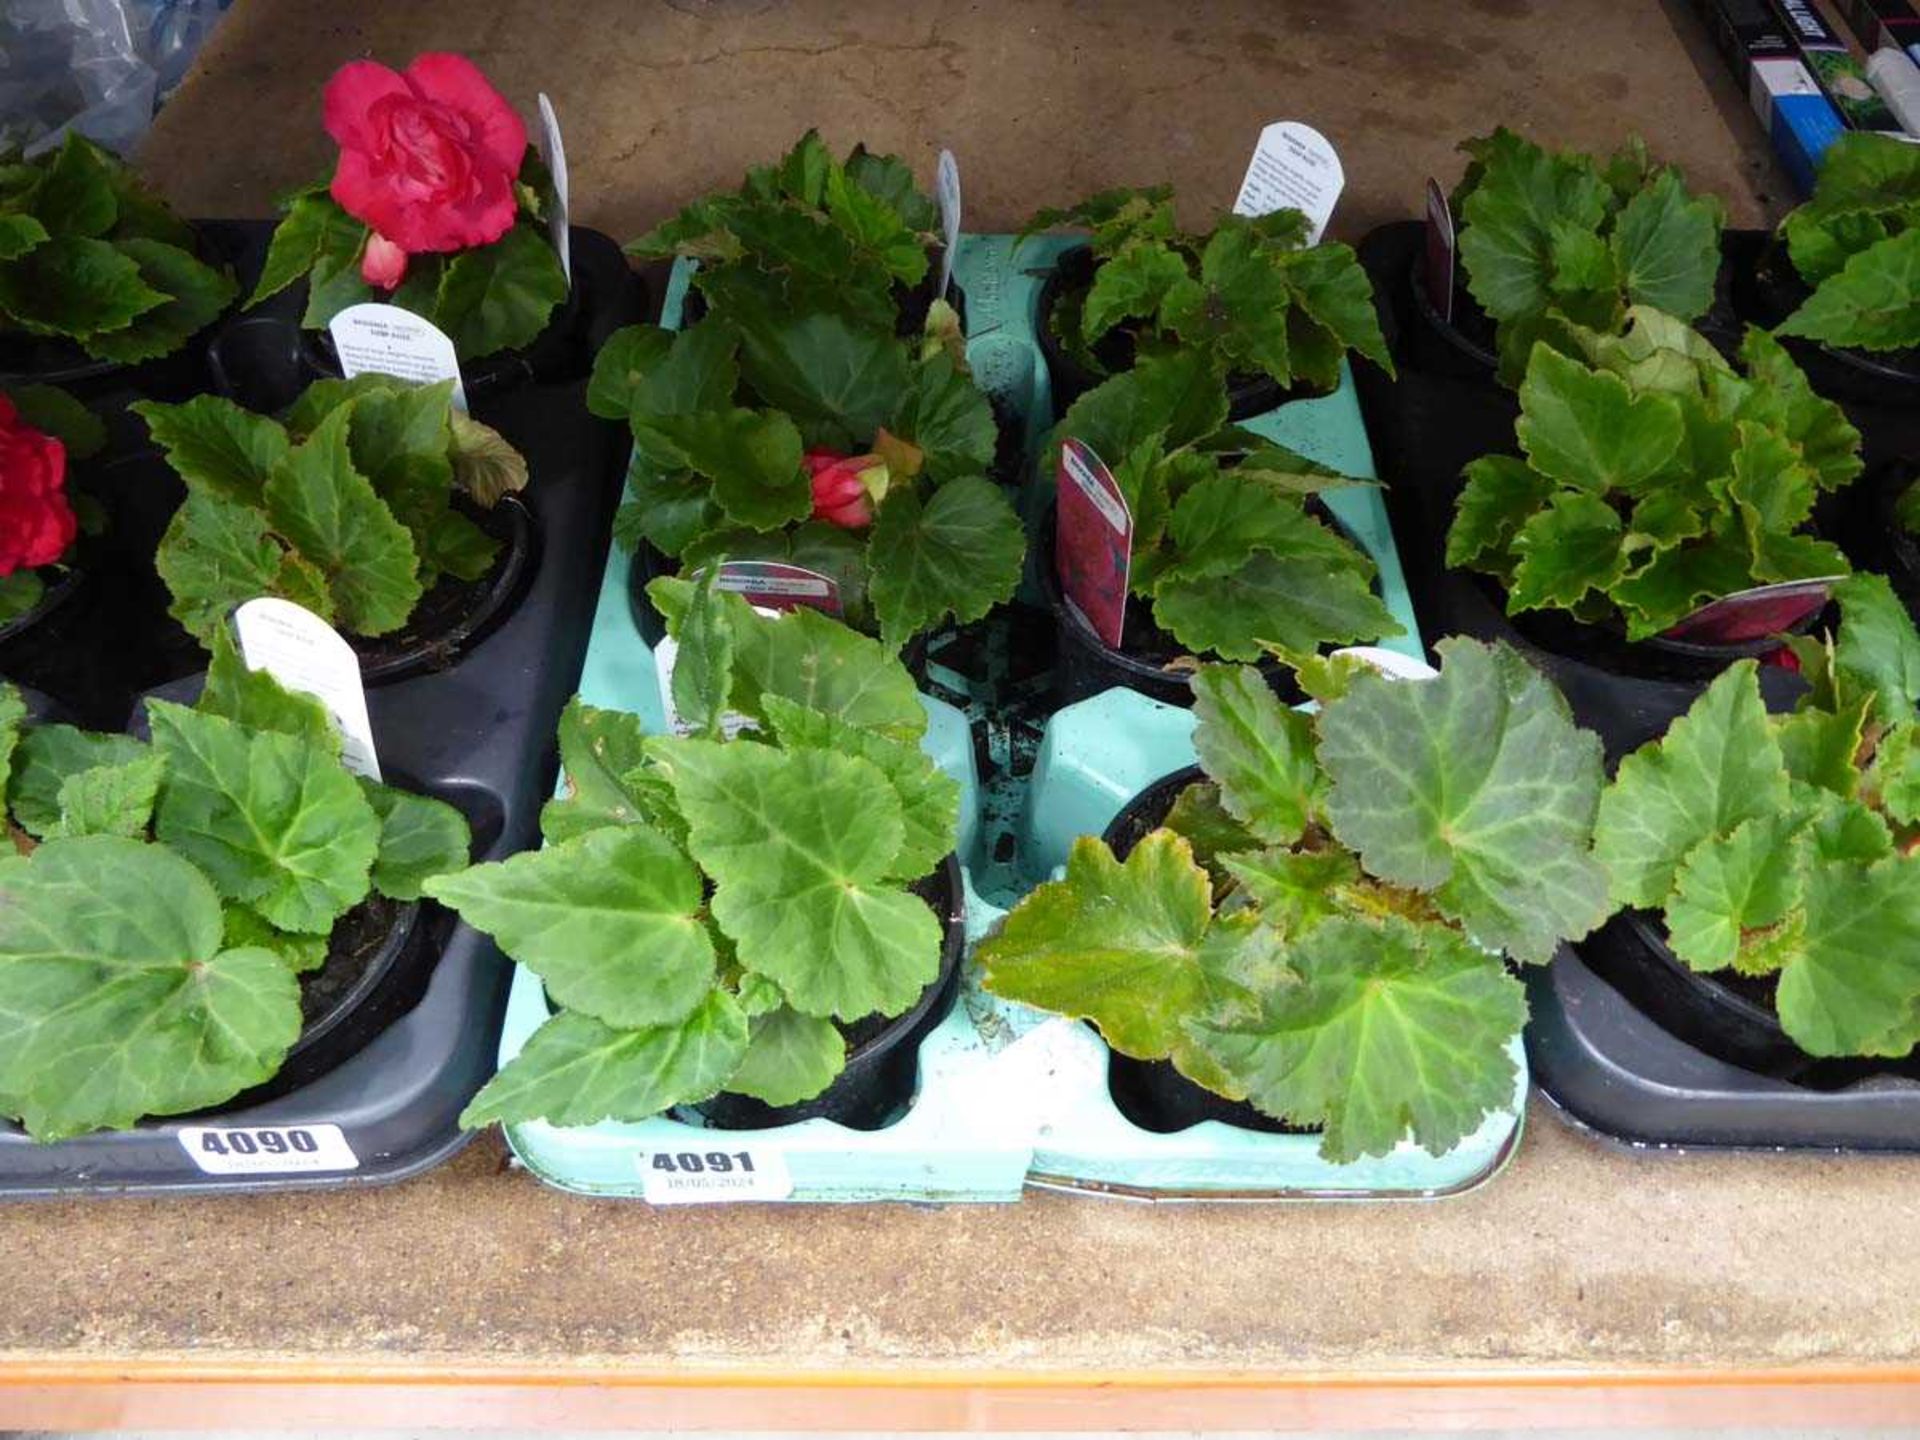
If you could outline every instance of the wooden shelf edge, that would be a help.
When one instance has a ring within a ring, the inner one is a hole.
[[[409,1362],[377,1357],[354,1363],[180,1358],[0,1361],[0,1430],[382,1427],[859,1430],[879,1431],[1506,1428],[1642,1425],[1895,1426],[1920,1421],[1920,1365],[1748,1369],[1411,1370],[1378,1375],[1331,1372],[976,1371],[927,1368],[808,1370],[633,1367],[565,1361],[549,1365]]]

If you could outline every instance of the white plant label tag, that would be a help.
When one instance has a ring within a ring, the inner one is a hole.
[[[366,373],[386,374],[422,385],[453,379],[453,404],[465,413],[467,405],[452,339],[429,321],[398,306],[375,302],[352,305],[336,315],[329,327],[344,377],[351,378]]]
[[[1309,223],[1308,243],[1317,242],[1333,212],[1344,185],[1343,167],[1331,144],[1317,130],[1296,121],[1280,121],[1263,128],[1233,208],[1235,214],[1257,217],[1284,207],[1303,211]]]
[[[184,1127],[177,1133],[184,1152],[203,1173],[220,1175],[314,1173],[358,1170],[359,1162],[340,1127],[331,1123],[285,1126],[225,1127],[207,1126]]]
[[[942,149],[939,154],[936,172],[936,198],[940,214],[943,244],[939,287],[936,294],[943,298],[948,294],[961,227],[962,195],[957,159],[951,150]]]
[[[559,256],[569,287],[572,282],[570,257],[569,186],[566,157],[558,120],[548,95],[542,92],[536,97],[542,135],[542,152],[553,181],[555,202],[549,221],[552,242]]]
[[[346,640],[320,617],[290,601],[276,597],[259,597],[238,607],[233,618],[241,655],[250,669],[267,671],[286,688],[310,695],[322,703],[342,736],[342,764],[355,773],[377,781],[381,779],[358,657]]]
[[[692,1148],[701,1142],[691,1140],[685,1148],[642,1152],[637,1158],[646,1201],[656,1205],[785,1200],[793,1194],[793,1183],[783,1150],[771,1147]]]

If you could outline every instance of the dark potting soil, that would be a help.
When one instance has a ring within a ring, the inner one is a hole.
[[[472,581],[444,575],[419,601],[404,627],[377,637],[348,636],[365,669],[373,672],[445,666],[463,642],[472,638],[464,629],[480,611],[492,604],[504,609],[513,597],[499,593],[503,587],[514,587],[508,569],[524,572],[529,558],[518,550],[516,542],[529,533],[522,522],[525,512],[510,497],[485,510],[456,499],[456,507],[502,544],[488,573]]]
[[[403,906],[379,894],[371,894],[337,921],[329,937],[327,959],[321,967],[300,976],[303,1027],[310,1027],[332,1012],[354,989],[386,945]]]

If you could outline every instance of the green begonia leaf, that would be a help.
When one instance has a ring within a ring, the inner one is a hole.
[[[852,756],[807,749],[786,753],[756,743],[656,739],[648,749],[671,783],[689,827],[691,850],[715,885],[710,912],[735,944],[740,965],[776,980],[796,1009],[851,1020],[873,1013],[896,1014],[907,1009],[939,972],[941,925],[924,901],[887,883],[906,838],[902,807],[885,773],[871,762]]]
[[[352,463],[347,436],[352,410],[344,408],[329,415],[311,435],[276,464],[262,496],[274,528],[325,574],[341,626],[358,635],[381,635],[402,627],[422,595],[416,548],[409,533]]]
[[[286,288],[314,268],[323,256],[349,247],[356,256],[366,229],[361,222],[346,214],[328,194],[305,194],[295,198],[273,232],[260,277],[247,303],[251,306]]]
[[[961,789],[958,782],[938,768],[919,746],[887,737],[798,705],[779,696],[766,695],[762,703],[782,746],[789,750],[805,748],[856,756],[873,764],[885,776],[901,806],[903,841],[887,873],[893,879],[910,882],[931,874],[943,858],[955,849]]]
[[[1595,851],[1609,872],[1616,903],[1651,907],[1661,905],[1673,888],[1677,870],[1696,846],[1713,836],[1728,834],[1745,821],[1778,814],[1788,804],[1788,781],[1779,745],[1767,720],[1753,661],[1741,661],[1722,673],[1659,742],[1625,758],[1600,803],[1595,832]]]
[[[1510,589],[1510,609],[1514,611],[1547,607],[1572,610],[1593,590],[1609,591],[1625,573],[1628,557],[1623,545],[1625,531],[1618,513],[1597,495],[1583,491],[1559,491],[1527,520],[1512,538],[1512,548],[1519,558]]]
[[[68,451],[69,460],[90,458],[105,447],[108,437],[104,421],[81,401],[57,386],[28,384],[9,387],[7,394],[26,423],[61,440]]]
[[[1194,654],[1216,654],[1226,660],[1253,661],[1269,648],[1305,654],[1325,645],[1368,641],[1400,633],[1402,628],[1369,585],[1367,575],[1352,568],[1328,569],[1323,557],[1281,556],[1259,549],[1239,573],[1186,580],[1171,576],[1158,586],[1153,608],[1155,620]]]
[[[169,463],[193,491],[246,504],[259,504],[268,478],[291,447],[285,428],[272,418],[255,414],[217,395],[202,395],[176,405],[143,400],[130,407],[145,420],[155,442],[165,451]]]
[[[961,624],[983,617],[994,604],[1010,599],[1019,581],[1026,543],[1018,517],[999,487],[978,476],[969,476],[941,485],[924,504],[911,485],[891,490],[878,510],[869,551],[869,591],[884,642],[893,650],[946,618]]]
[[[559,721],[558,736],[565,791],[564,797],[549,801],[541,812],[542,835],[551,844],[597,828],[632,824],[647,818],[646,809],[624,778],[645,760],[645,734],[638,717],[625,712],[588,706],[577,697],[569,701]]]
[[[1267,990],[1259,1017],[1226,1027],[1194,1022],[1195,1038],[1257,1108],[1296,1124],[1324,1126],[1323,1155],[1339,1163],[1388,1153],[1408,1135],[1434,1155],[1450,1150],[1479,1126],[1484,1115],[1512,1103],[1516,1069],[1506,1046],[1527,1017],[1524,990],[1501,964],[1449,929],[1388,917],[1376,923],[1346,918],[1327,919],[1288,948],[1299,982]]]
[[[1631,303],[1647,305],[1676,316],[1695,316],[1705,313],[1712,303],[1719,264],[1719,236],[1723,220],[1721,208],[1711,197],[1691,197],[1677,172],[1664,168],[1622,207],[1610,243]]]
[[[728,593],[721,600],[734,632],[735,662],[732,708],[754,719],[763,718],[762,695],[772,694],[891,738],[917,742],[928,722],[911,673],[876,640],[851,630],[819,612],[805,607],[776,617],[760,616],[742,596]],[[678,626],[691,588],[687,581],[664,577],[649,584],[647,593],[667,618],[670,630]]]
[[[679,647],[672,675],[671,694],[674,708],[685,725],[706,738],[719,739],[727,712],[733,666],[734,639],[730,621],[718,600],[719,565],[708,566],[695,582],[689,606],[680,618],[674,634]]]
[[[12,775],[15,752],[21,737],[21,730],[27,715],[26,702],[18,689],[10,683],[0,681],[0,820],[4,819],[7,797]]]
[[[922,450],[925,474],[938,483],[978,477],[994,462],[998,431],[990,402],[968,373],[942,352],[915,367],[887,428]]]
[[[1841,608],[1842,622],[1834,642],[1833,663],[1836,670],[1871,693],[1875,718],[1888,725],[1915,719],[1920,698],[1920,639],[1911,616],[1884,576],[1861,572],[1837,583],[1833,593]]]
[[[207,680],[194,709],[226,718],[248,731],[268,731],[291,735],[336,757],[341,751],[341,738],[325,707],[316,697],[284,687],[270,671],[250,669],[241,655],[229,626],[219,625],[214,632]]]
[[[1675,872],[1674,889],[1666,911],[1670,945],[1675,955],[1696,970],[1708,972],[1733,966],[1750,972],[1777,969],[1778,959],[1766,962],[1775,938],[1770,934],[1800,902],[1800,878],[1793,854],[1793,828],[1787,817],[1775,815],[1746,820],[1722,836],[1709,837],[1691,850]]]
[[[329,936],[324,934],[299,934],[282,930],[272,925],[250,907],[229,903],[223,908],[222,945],[225,949],[261,948],[273,951],[286,966],[296,974],[308,973],[324,967],[329,954]]]
[[[1314,820],[1319,800],[1320,781],[1312,722],[1304,715],[1282,705],[1258,670],[1250,667],[1204,666],[1194,676],[1195,748],[1227,811],[1262,842],[1294,844]]]
[[[676,1105],[706,1099],[719,1091],[744,1060],[749,1041],[747,1017],[730,995],[715,989],[688,1015],[677,1023],[637,1029],[615,1029],[582,1013],[564,1012],[551,1018],[476,1096],[459,1118],[463,1128],[478,1128],[495,1121],[515,1124],[540,1119],[556,1125],[583,1126],[610,1119],[635,1123]]]
[[[1389,883],[1424,891],[1478,943],[1535,964],[1548,961],[1561,939],[1582,937],[1607,915],[1607,877],[1586,847],[1602,780],[1598,738],[1574,727],[1559,692],[1515,652],[1458,637],[1440,643],[1444,664],[1437,679],[1415,683],[1359,674],[1343,697],[1324,706],[1319,724],[1321,764],[1331,781],[1325,807],[1336,837],[1359,854],[1368,873]]]
[[[150,753],[124,763],[94,767],[68,776],[62,781],[58,795],[60,819],[48,832],[48,839],[102,834],[144,839],[152,818],[156,800],[166,767],[161,755]]]
[[[41,724],[24,731],[13,753],[7,798],[16,824],[33,836],[45,838],[60,824],[60,791],[68,778],[95,768],[125,765],[137,762],[147,754],[147,747],[129,735],[91,733],[63,724]]]
[[[1547,349],[1536,349],[1521,387],[1522,417],[1515,428],[1535,470],[1562,483],[1598,494],[1615,489],[1633,493],[1663,471],[1682,441],[1682,422],[1678,404],[1670,395],[1633,393],[1622,379]]]
[[[90,336],[84,344],[92,355],[128,364],[173,353],[217,319],[232,301],[238,289],[230,274],[209,268],[184,249],[152,239],[133,238],[119,241],[119,250],[137,265],[141,278],[149,287],[167,297],[165,303],[141,313],[126,328]]]
[[[1137,1059],[1172,1059],[1183,1072],[1211,1071],[1184,1025],[1185,1018],[1245,997],[1230,971],[1231,948],[1206,945],[1212,920],[1209,881],[1184,839],[1160,830],[1142,838],[1123,863],[1099,840],[1085,836],[1074,843],[1063,879],[1040,885],[977,949],[986,987],[995,994],[1076,1019],[1092,1020],[1112,1048]]]
[[[633,412],[636,390],[647,374],[660,364],[674,344],[674,333],[649,324],[627,326],[611,334],[596,353],[586,397],[587,409],[603,419],[626,421]]]
[[[1554,493],[1554,483],[1517,457],[1493,455],[1477,459],[1466,468],[1466,483],[1457,501],[1456,513],[1448,534],[1446,558],[1449,566],[1487,566],[1508,551],[1522,526]]]
[[[532,343],[545,328],[556,307],[567,299],[568,283],[558,257],[542,226],[522,221],[495,243],[459,251],[447,261],[430,318],[452,339],[457,356],[466,361]]]
[[[272,537],[262,514],[251,506],[192,491],[169,524],[156,555],[156,567],[173,598],[168,611],[195,637],[209,645],[233,608],[260,595],[276,593],[289,558]],[[331,599],[323,594],[317,613],[324,619],[332,619]]]
[[[378,848],[371,871],[372,887],[392,900],[418,901],[428,880],[466,868],[472,837],[463,813],[443,801],[362,779],[361,790],[380,821]]]
[[[1850,257],[1838,274],[1826,279],[1806,302],[1775,329],[1775,334],[1797,336],[1837,345],[1877,351],[1894,351],[1920,345],[1920,224]]]
[[[1186,259],[1165,243],[1140,242],[1127,245],[1097,266],[1082,309],[1082,334],[1087,343],[1094,343],[1123,320],[1154,317],[1170,289],[1189,276]]]
[[[22,214],[0,214],[0,262],[17,259],[49,238],[49,231],[34,217]]]
[[[741,343],[739,358],[742,376],[763,401],[792,417],[811,443],[843,450],[858,447],[889,422],[909,379],[906,347],[888,332],[852,323],[841,315],[824,312],[800,316],[764,314],[735,317]]]
[[[700,872],[672,840],[646,825],[596,828],[555,845],[424,882],[423,892],[460,913],[469,924],[492,936],[506,953],[541,977],[554,1003],[621,1028],[678,1024],[703,1003],[715,977],[715,953],[701,919],[702,889]]]
[[[802,462],[803,446],[800,434],[789,418],[776,412],[732,408],[651,417],[636,423],[636,441],[651,461],[671,467],[689,469],[712,480],[712,494],[730,521],[762,531],[806,518],[812,509],[811,488]]]
[[[222,916],[212,885],[191,864],[162,847],[114,836],[49,840],[29,857],[0,858],[0,1095],[38,1140],[59,1140],[92,1130],[129,1127],[144,1116],[177,1114],[217,1104],[274,1074],[301,1025],[298,982],[272,951],[256,948],[221,950]]]
[[[747,1052],[726,1086],[731,1092],[748,1095],[771,1105],[792,1105],[819,1095],[843,1071],[847,1042],[831,1020],[804,1014],[785,1005],[751,1018]]]
[[[1920,1038],[1920,859],[1902,854],[1869,865],[1832,863],[1811,865],[1806,880],[1806,921],[1802,953],[1781,968],[1776,1003],[1783,1026],[1801,1048],[1815,1055],[1905,1055]]]
[[[139,263],[104,240],[57,234],[17,259],[0,263],[0,310],[29,332],[76,337],[84,345],[93,335],[126,329],[135,319],[166,304],[170,298],[144,281]]]
[[[155,837],[206,872],[223,896],[251,905],[276,927],[318,933],[366,896],[381,825],[353,778],[329,751],[285,734],[246,731],[217,715],[198,713],[164,701],[148,701],[154,748],[168,764],[155,821]]]

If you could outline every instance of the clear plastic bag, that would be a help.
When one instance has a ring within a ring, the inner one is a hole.
[[[0,0],[0,146],[21,145],[32,155],[57,144],[71,128],[123,154],[145,133],[159,102],[182,79],[196,51],[218,21],[229,0]]]

